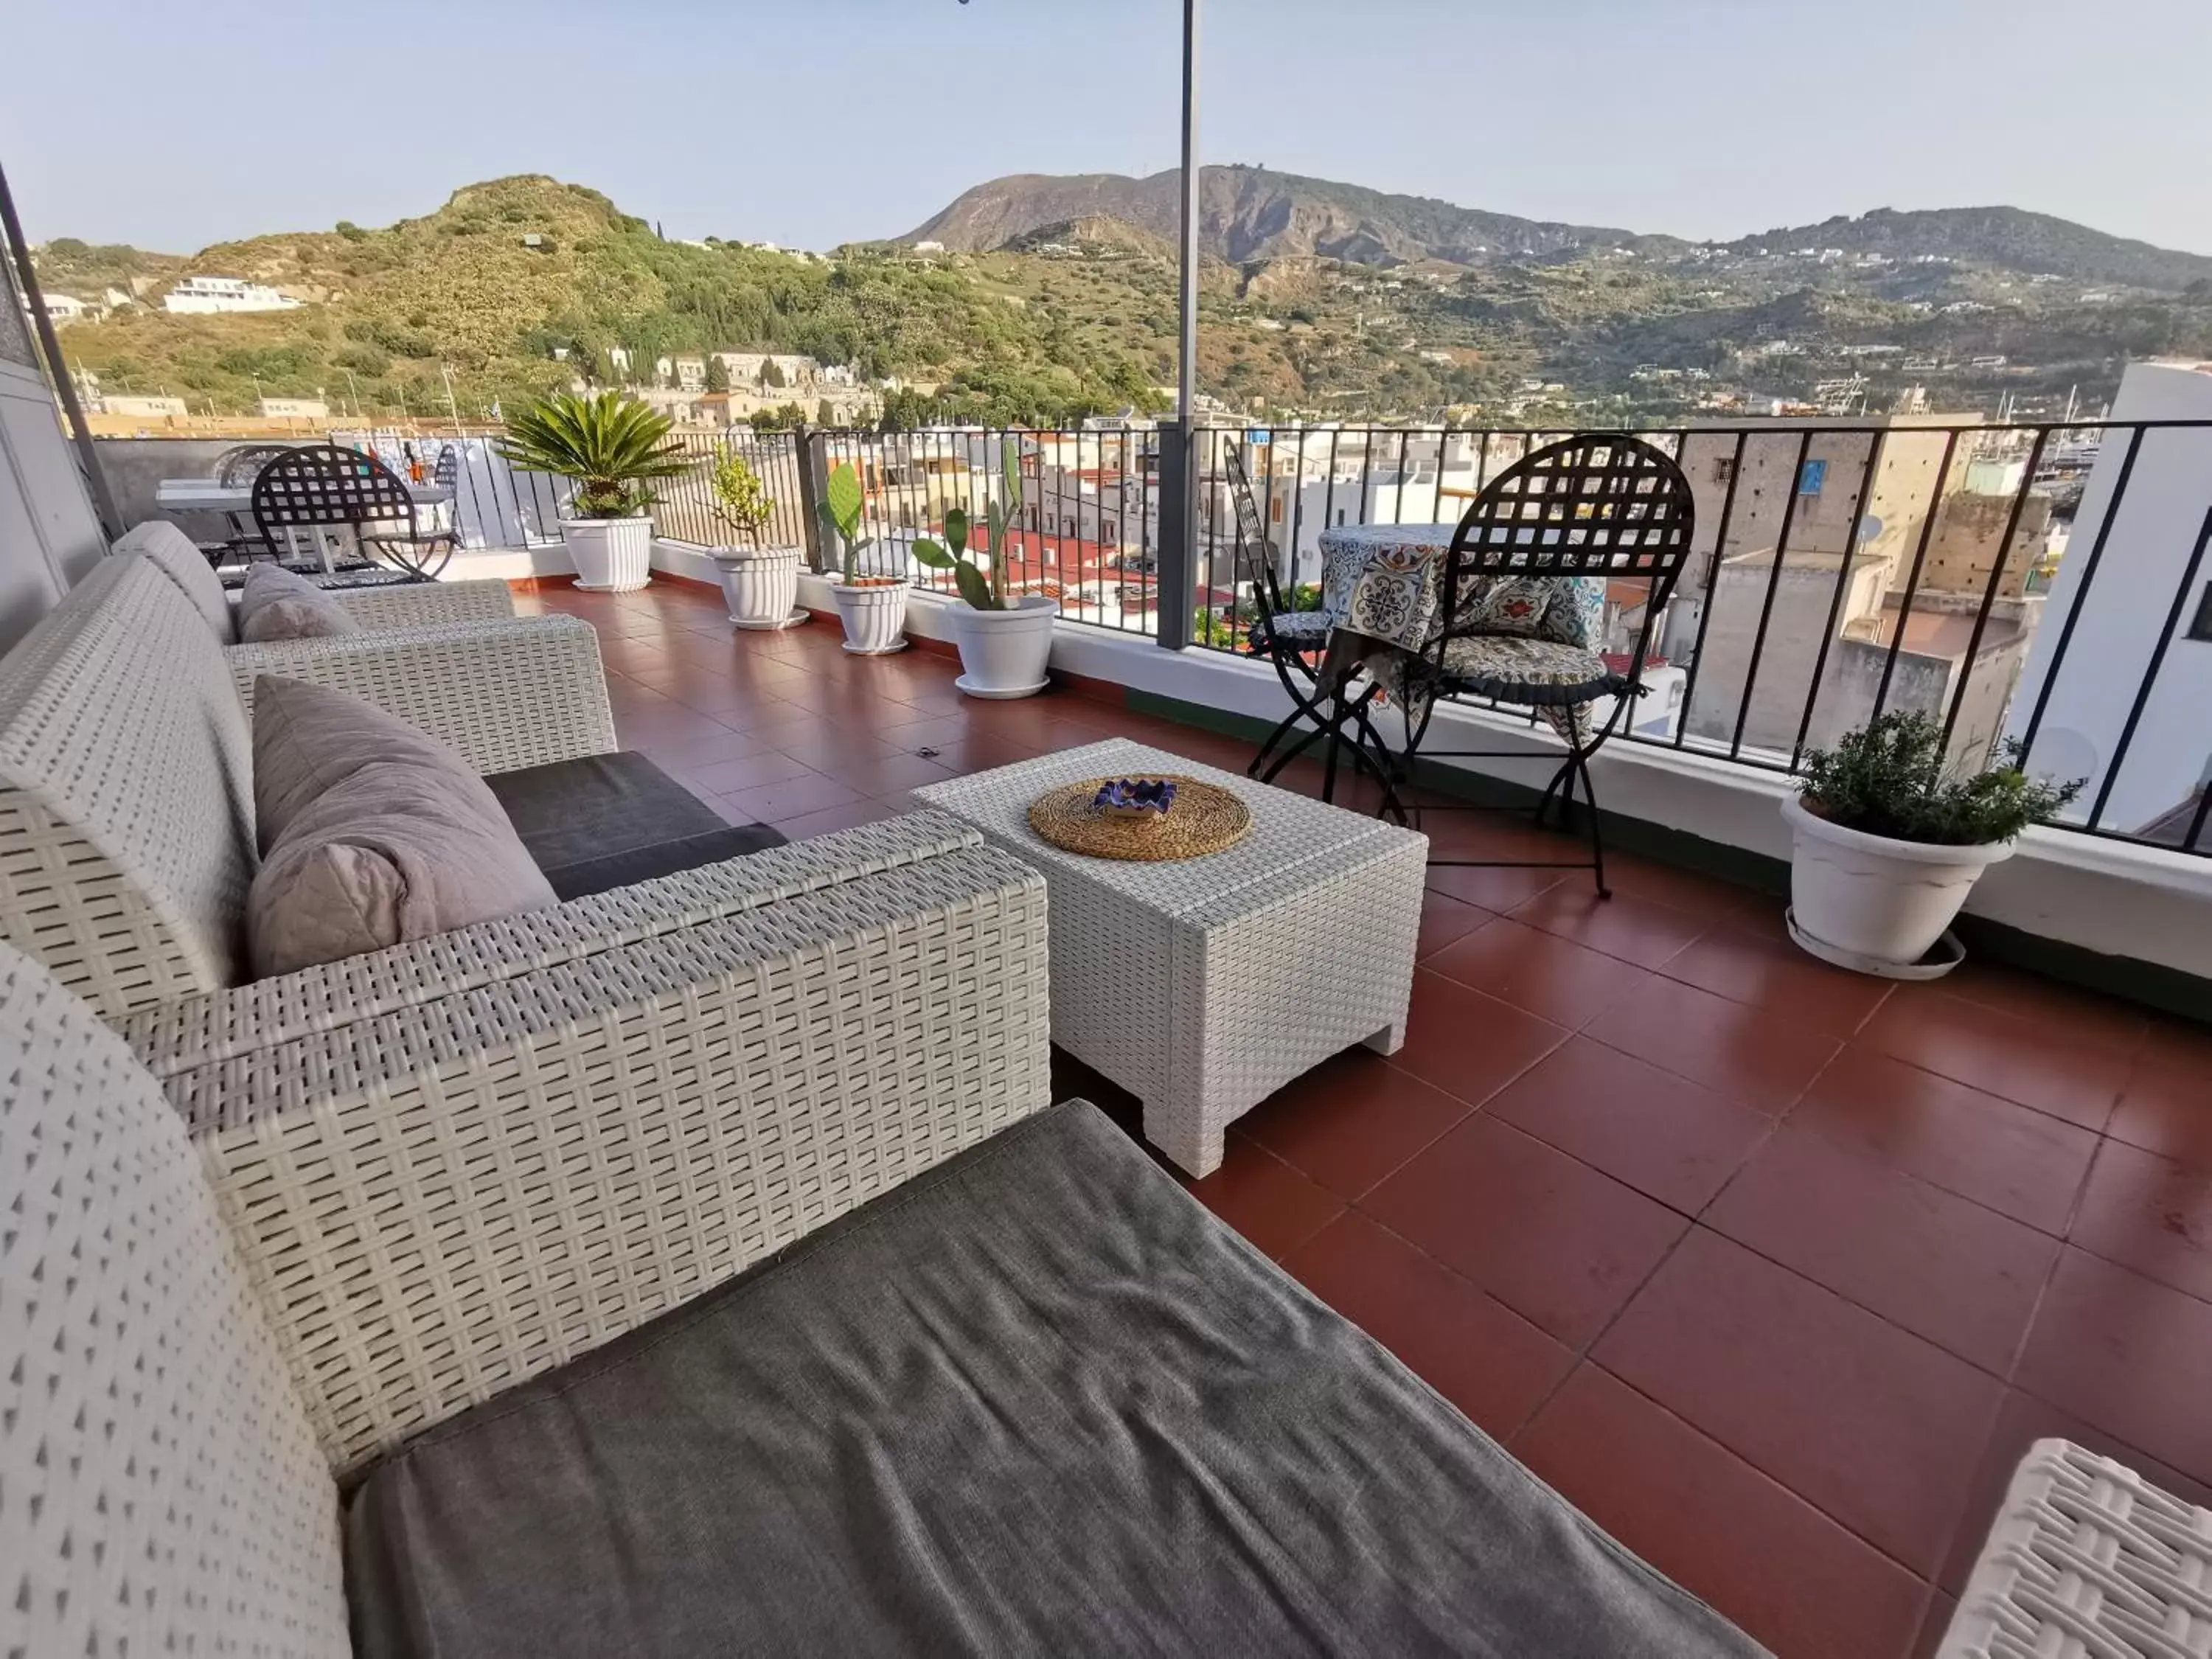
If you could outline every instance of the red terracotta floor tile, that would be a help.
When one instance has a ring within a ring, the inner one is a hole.
[[[2201,1299],[2212,1300],[2212,1171],[2176,1162],[2110,1139],[2100,1149],[2068,1237],[2075,1245]],[[2212,1415],[2212,1397],[2208,1397],[2208,1415]]]
[[[1323,1062],[1278,1091],[1237,1122],[1238,1129],[1314,1180],[1347,1199],[1356,1199],[1473,1111],[1468,1103],[1423,1082],[1365,1049],[1352,1049]]]
[[[910,751],[937,760],[958,775],[992,769],[1035,757],[1044,751],[1034,746],[988,736],[978,736],[956,739],[941,739],[933,744],[919,745]]]
[[[1513,1443],[1512,1450],[1536,1474],[1632,1552],[1705,1601],[1773,1651],[1790,1659],[1861,1659],[1900,1654],[1914,1630],[1924,1593],[1920,1581],[1790,1491],[1598,1366],[1584,1363]]]
[[[2041,1019],[2024,1018],[1922,988],[1920,995],[1893,995],[1877,1011],[1858,1036],[1870,1046],[1956,1081],[2101,1131],[2133,1065],[2130,1046],[2084,1037]]]
[[[2095,1134],[2048,1115],[1967,1087],[1852,1042],[1826,1069],[1790,1116],[1792,1126],[1818,1133],[2046,1232],[2063,1235],[2098,1145]]]
[[[1939,1583],[1953,1595],[1962,1594],[2015,1468],[2036,1440],[2061,1437],[2114,1459],[2185,1502],[2212,1506],[2212,1490],[2106,1433],[2033,1396],[2015,1389],[2007,1394],[1970,1486],[1969,1499],[1954,1534]]]
[[[1934,1659],[1948,1629],[1949,1623],[1957,1608],[1957,1601],[1951,1595],[1937,1589],[1930,1594],[1919,1631],[1910,1650],[1910,1659]]]
[[[2183,1052],[2180,1040],[2155,1030],[2145,1042],[2106,1129],[2115,1138],[2201,1170],[2212,1170],[2212,1039],[2207,1039],[2203,1054]]]
[[[1586,1038],[1577,1037],[1555,1051],[1491,1100],[1485,1110],[1686,1214],[1697,1214],[1772,1131],[1773,1120],[1692,1082]]]
[[[1603,1336],[1592,1357],[1917,1573],[1936,1571],[2003,1389],[2000,1381],[1795,1273],[1700,1227],[1689,1236]]]
[[[2014,1380],[2015,1384],[2199,1480],[2212,1484],[2212,1305],[2069,1246],[2045,1296]]]
[[[762,739],[748,732],[728,731],[720,734],[648,749],[647,757],[670,773],[692,771],[714,763],[758,754],[769,746]]]
[[[2060,1248],[2059,1240],[1805,1130],[1786,1124],[1753,1158],[1702,1218],[1705,1224],[1999,1376],[2007,1376]]]
[[[1770,1114],[1781,1114],[1796,1101],[1841,1047],[1834,1038],[1787,1024],[1758,1010],[1661,976],[1655,976],[1629,996],[1602,1012],[1585,1028],[1587,1034],[1613,1047],[1700,1083],[1740,1103]]]
[[[1942,996],[1970,1001],[1997,1012],[2035,1021],[2058,1036],[2091,1044],[2134,1048],[2150,1020],[2141,1006],[2099,995],[2094,992],[2015,969],[1969,961],[1937,982],[1899,985],[1898,994],[1908,998]]]
[[[848,751],[826,753],[814,763],[815,769],[850,787],[876,796],[888,795],[953,778],[958,775],[940,763],[906,752],[872,756]]]
[[[1432,890],[1425,890],[1420,928],[1417,949],[1417,959],[1424,959],[1493,919],[1494,913],[1463,902]]]
[[[631,712],[617,711],[615,722],[618,740],[623,747],[641,749],[668,746],[716,738],[733,729],[716,719],[678,705]]]
[[[1619,891],[1610,898],[1600,898],[1593,886],[1580,881],[1559,884],[1509,912],[1512,919],[1650,969],[1658,968],[1711,928],[1712,921]]]
[[[1661,970],[1668,976],[1735,1000],[1760,1008],[1783,1022],[1846,1038],[1869,1017],[1892,989],[1891,982],[1827,966],[1792,945],[1779,945],[1733,927],[1713,928],[1667,962]]]
[[[690,766],[686,773],[718,794],[733,793],[738,791],[807,775],[813,770],[805,763],[772,749],[762,748],[744,756]]]
[[[1644,969],[1510,919],[1499,918],[1461,938],[1427,960],[1428,969],[1562,1026],[1576,1030],[1647,979]]]
[[[1344,1213],[1285,1258],[1283,1266],[1340,1314],[1362,1328],[1487,1432],[1502,1441],[1521,1425],[1574,1365],[1573,1352],[1468,1281],[1355,1211]]]
[[[1595,1337],[1684,1232],[1683,1218],[1622,1184],[1507,1125],[1477,1113],[1359,1201],[1361,1209],[1446,1263],[1565,1343],[1579,1346]]]
[[[896,816],[904,809],[895,805],[872,798],[775,821],[773,827],[793,842]]]
[[[750,821],[773,823],[848,805],[863,799],[862,793],[819,774],[807,772],[799,776],[732,792],[721,797],[732,811]]]
[[[1258,1144],[1231,1131],[1222,1164],[1203,1179],[1179,1176],[1195,1196],[1262,1252],[1277,1260],[1312,1237],[1346,1208],[1342,1199],[1307,1178]]]
[[[1406,1042],[1392,1060],[1400,1068],[1473,1104],[1479,1104],[1566,1037],[1564,1030],[1423,968],[1415,969]]]
[[[1554,886],[1569,875],[1580,881],[1588,873],[1519,866],[1461,866],[1431,864],[1425,884],[1432,890],[1498,914],[1510,910]]]

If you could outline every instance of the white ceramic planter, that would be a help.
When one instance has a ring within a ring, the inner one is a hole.
[[[1934,949],[1953,921],[1984,867],[2013,855],[2014,842],[1956,847],[1899,841],[1834,824],[1809,810],[1793,794],[1782,805],[1794,837],[1791,881],[1793,929],[1806,949],[1840,965],[1902,977]]]
[[[964,673],[955,683],[966,694],[982,698],[1007,699],[1028,696],[1045,688],[1057,601],[1035,595],[1021,599],[1005,611],[979,611],[962,601],[950,608]]]
[[[732,622],[739,629],[758,630],[785,629],[806,619],[804,612],[795,610],[801,554],[796,547],[781,548],[718,548],[712,550]]]
[[[577,586],[592,592],[627,592],[642,588],[649,583],[653,522],[649,515],[617,519],[562,519],[561,522],[567,550],[577,572]]]
[[[858,654],[884,654],[905,648],[903,629],[909,586],[902,581],[866,586],[849,586],[839,582],[830,585],[845,631],[844,650]]]

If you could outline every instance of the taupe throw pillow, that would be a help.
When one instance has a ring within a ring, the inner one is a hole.
[[[239,641],[253,643],[344,635],[360,631],[360,624],[326,592],[298,574],[271,562],[258,562],[250,571],[240,593],[237,617]]]
[[[246,921],[250,957],[259,977],[286,973],[554,903],[558,900],[488,787],[453,751],[395,717],[345,692],[264,675],[255,684],[254,751],[257,803],[264,859],[249,894]]]

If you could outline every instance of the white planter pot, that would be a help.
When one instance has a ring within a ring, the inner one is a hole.
[[[649,583],[653,522],[648,515],[618,519],[562,519],[561,522],[567,550],[577,572],[576,586],[592,592],[628,592],[642,588]]]
[[[1053,599],[1030,595],[1002,611],[979,611],[962,601],[950,610],[964,672],[956,684],[963,693],[982,698],[1006,699],[1032,696],[1048,684],[1047,667],[1058,605]]]
[[[1928,956],[1949,927],[1984,867],[2013,855],[2014,842],[1956,847],[1898,841],[1838,825],[1809,811],[1793,794],[1782,805],[1794,837],[1791,881],[1793,930],[1804,947],[1830,961],[1871,973],[1907,969]]]
[[[844,650],[858,654],[884,654],[905,648],[903,629],[909,586],[903,581],[869,586],[850,586],[834,582],[831,588],[845,631]]]
[[[761,630],[786,629],[806,618],[795,609],[801,550],[794,548],[714,549],[710,555],[717,567],[731,621],[739,629]]]

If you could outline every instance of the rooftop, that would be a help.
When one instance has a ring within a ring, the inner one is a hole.
[[[1939,986],[1891,984],[1828,969],[1787,945],[1778,899],[1626,854],[1607,860],[1618,895],[1600,904],[1578,872],[1432,868],[1407,1044],[1389,1060],[1353,1048],[1300,1079],[1231,1127],[1225,1164],[1191,1188],[1205,1203],[1389,1348],[1615,1536],[1784,1654],[1905,1656],[1940,1633],[2010,1470],[2033,1439],[2054,1433],[2109,1452],[2193,1502],[2212,1500],[2211,1035],[2035,977],[1971,965]],[[521,606],[580,615],[599,631],[623,744],[642,749],[734,819],[769,821],[795,838],[905,810],[908,788],[1108,736],[1123,735],[1241,770],[1248,745],[1127,707],[1118,688],[1059,689],[1028,702],[976,702],[954,690],[955,661],[929,650],[854,659],[826,627],[735,635],[709,590],[665,578],[631,596],[543,587]],[[1440,843],[1512,856],[1536,833],[1467,813],[1431,819]],[[1129,1098],[1063,1057],[1054,1094],[1088,1094],[1135,1131]],[[1319,772],[1294,767],[1285,781],[1311,793]]]

